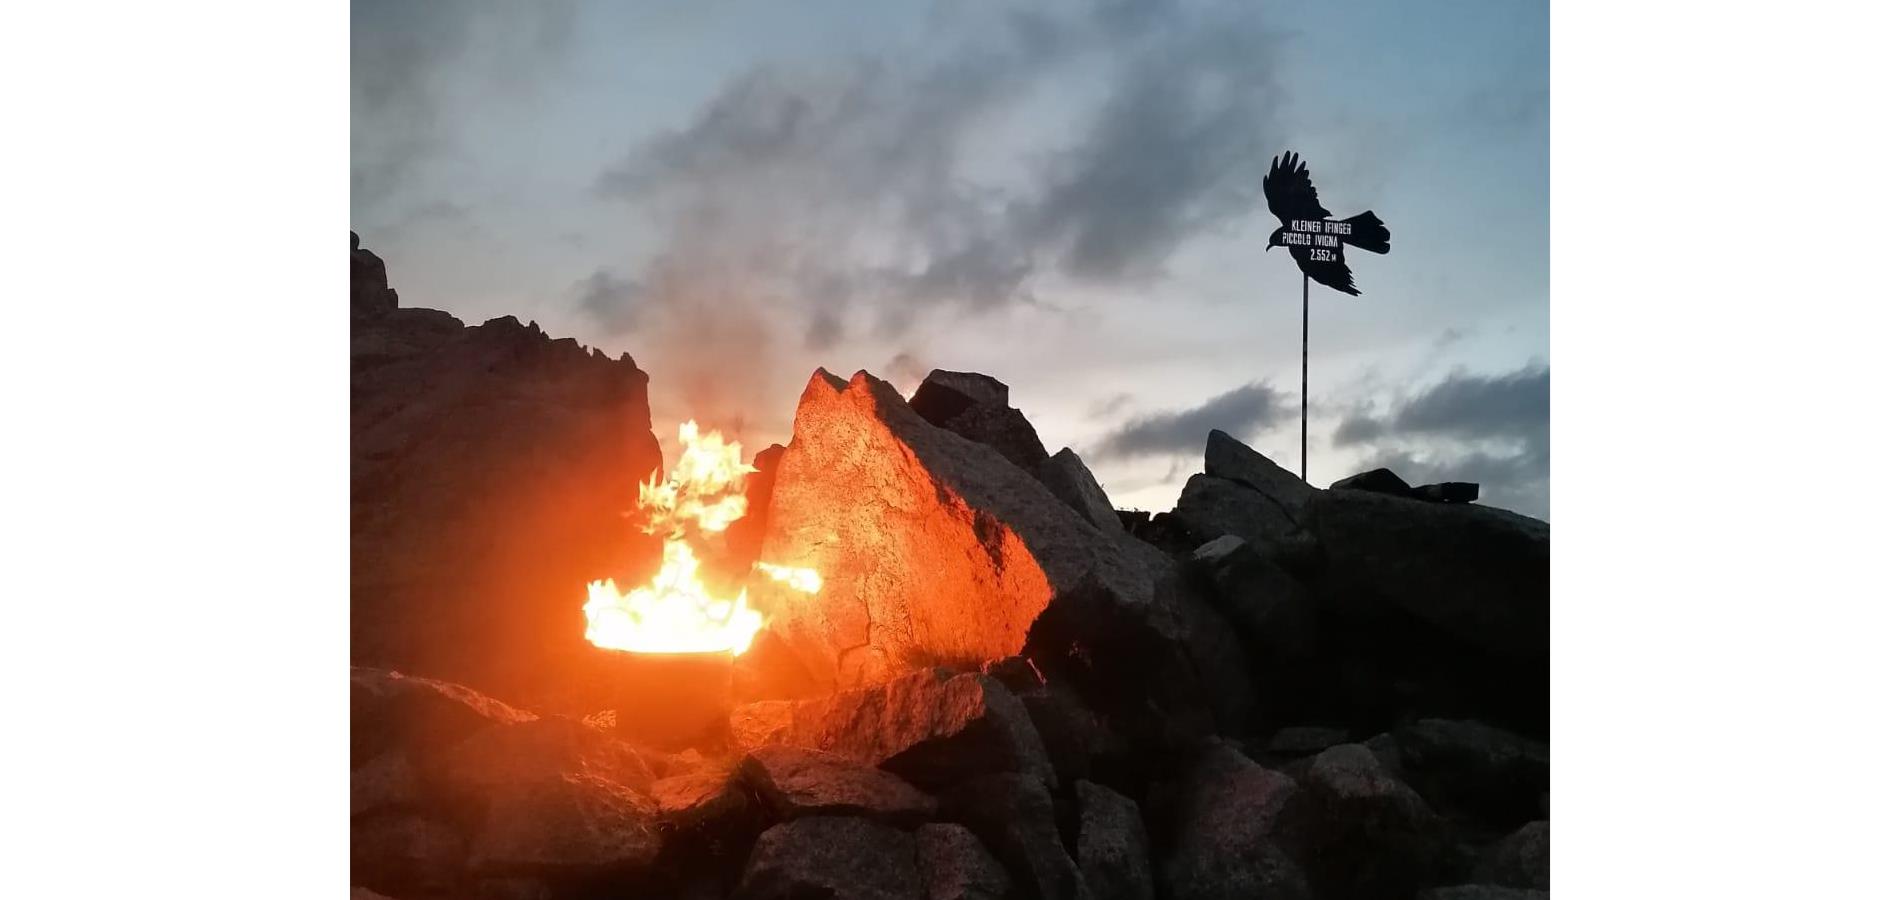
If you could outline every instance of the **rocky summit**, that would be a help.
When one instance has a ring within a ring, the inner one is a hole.
[[[869,373],[814,372],[798,402],[790,440],[760,452],[744,486],[750,509],[719,550],[735,566],[760,558],[823,573],[817,594],[759,590],[766,626],[731,666],[729,700],[687,744],[642,732],[638,714],[678,699],[613,687],[614,670],[582,636],[582,587],[593,578],[635,578],[657,550],[624,512],[659,459],[640,368],[505,318],[470,327],[441,312],[400,306],[379,258],[352,243],[352,895],[398,898],[1165,898],[1378,898],[1544,896],[1549,884],[1548,524],[1483,505],[1476,484],[1413,485],[1384,471],[1315,489],[1232,434],[1210,432],[1204,462],[1169,511],[1116,510],[1073,448],[1050,454],[1001,381],[977,373],[933,372],[910,399]]]

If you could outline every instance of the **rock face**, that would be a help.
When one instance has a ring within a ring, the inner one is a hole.
[[[352,252],[351,383],[351,651],[352,661],[453,680],[515,702],[551,703],[558,692],[586,684],[591,653],[578,615],[588,581],[613,575],[625,584],[634,570],[657,562],[657,548],[624,513],[637,497],[638,485],[661,464],[646,399],[647,375],[624,356],[617,361],[504,316],[473,328],[440,311],[397,307],[377,257],[362,248]],[[589,711],[578,697],[568,711]]]
[[[1298,787],[1292,777],[1265,769],[1227,745],[1215,743],[1196,755],[1167,790],[1156,816],[1164,823],[1158,839],[1159,879],[1162,896],[1184,900],[1207,898],[1305,898],[1311,896],[1303,872],[1280,845],[1279,834],[1285,827],[1283,819]]]
[[[734,900],[806,900],[821,897],[842,900],[924,900],[924,882],[917,865],[915,841],[908,833],[859,818],[815,816],[777,825],[762,833],[749,858]]]
[[[1073,450],[1065,447],[1042,464],[1037,473],[1040,480],[1059,499],[1080,513],[1100,530],[1114,535],[1125,531],[1120,518],[1101,486]]]
[[[861,764],[879,766],[925,788],[936,788],[982,772],[1017,772],[1045,783],[1054,780],[1049,760],[1021,702],[993,678],[977,673],[954,674],[945,670],[933,669],[912,673],[876,687],[844,692],[817,700],[793,702],[772,701],[734,710],[734,738],[743,746],[778,744],[822,750]]]
[[[1049,456],[1033,427],[1021,412],[1008,404],[1008,386],[984,374],[932,370],[914,393],[908,404],[926,421],[996,450],[1011,462],[1035,476]]]
[[[1077,809],[1076,861],[1091,900],[1153,900],[1154,888],[1149,862],[1148,845],[1139,807],[1130,799],[1108,788],[1086,781],[1078,781],[1074,784]]]
[[[900,827],[915,827],[935,813],[935,801],[893,774],[820,751],[776,745],[753,750],[739,768],[749,786],[756,790],[776,817],[783,821],[809,815],[855,815]]]
[[[942,664],[966,668],[1022,651],[1031,626],[1060,595],[1098,584],[1122,604],[1147,604],[1166,563],[1152,549],[1119,535],[1100,532],[1060,502],[1039,482],[995,451],[923,420],[885,383],[860,371],[849,383],[819,370],[804,391],[774,487],[764,555],[783,564],[812,567],[826,574],[820,594],[781,605],[769,628],[782,634],[820,688],[874,683],[922,666]]]
[[[1307,504],[1318,492],[1290,472],[1220,430],[1209,433],[1203,472],[1190,477],[1170,518],[1196,545],[1230,534],[1245,539],[1267,558],[1303,569],[1311,552],[1301,524]]]
[[[1038,780],[1018,774],[980,775],[945,791],[940,798],[945,816],[969,828],[998,856],[1018,884],[1030,887],[1030,896],[1044,900],[1062,900],[1076,897],[1082,883],[1080,874],[1064,846],[1056,824],[1054,806],[1046,785]]]
[[[1381,766],[1372,753],[1360,744],[1344,744],[1327,749],[1314,759],[1300,777],[1300,790],[1288,814],[1284,840],[1303,865],[1315,892],[1328,897],[1407,898],[1446,875],[1451,833],[1423,799]]]
[[[976,835],[963,826],[950,823],[931,823],[918,828],[914,834],[918,865],[924,880],[926,900],[1003,900],[1010,895],[1011,883],[1005,869],[984,847]]]
[[[1425,719],[1397,728],[1392,736],[1396,759],[1405,776],[1435,808],[1459,820],[1492,830],[1512,829],[1530,820],[1544,818],[1549,788],[1549,754],[1545,744],[1481,722]]]

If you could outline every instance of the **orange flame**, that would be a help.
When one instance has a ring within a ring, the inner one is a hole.
[[[756,470],[742,461],[738,443],[725,441],[717,430],[702,434],[691,419],[678,428],[682,453],[664,482],[656,478],[640,487],[639,507],[648,512],[647,534],[664,534],[661,570],[650,583],[623,594],[612,579],[590,582],[584,611],[587,619],[586,639],[600,647],[636,652],[677,653],[730,652],[734,657],[746,651],[764,622],[763,614],[749,606],[744,589],[731,599],[714,596],[698,577],[699,563],[688,536],[720,533],[745,514],[744,479]],[[756,569],[770,579],[802,593],[816,593],[823,583],[816,571],[758,563]]]

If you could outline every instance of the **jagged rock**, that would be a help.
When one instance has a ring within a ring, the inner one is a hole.
[[[394,311],[398,305],[397,293],[388,287],[385,262],[374,253],[360,247],[360,240],[352,230],[351,265],[351,309],[352,319],[380,317]]]
[[[822,751],[773,744],[752,751],[740,765],[742,776],[780,821],[810,815],[848,815],[868,818],[899,827],[914,827],[929,818],[935,811],[935,801],[893,774]]]
[[[1341,640],[1378,669],[1365,683],[1391,690],[1413,683],[1415,696],[1395,698],[1386,715],[1476,716],[1540,734],[1548,730],[1549,628],[1549,525],[1488,506],[1428,503],[1361,490],[1328,490],[1308,504],[1306,524],[1323,547],[1324,571],[1309,583],[1320,603],[1335,613],[1349,632]]]
[[[458,684],[355,665],[351,669],[351,760],[353,768],[391,750],[440,751],[491,725],[531,721],[536,717]]]
[[[941,663],[966,668],[1022,651],[1032,624],[1062,596],[1068,602],[1154,607],[1154,584],[1169,571],[1161,554],[1123,535],[1106,534],[1090,526],[1029,475],[986,449],[920,418],[887,384],[860,371],[849,383],[819,369],[803,394],[773,491],[764,556],[782,564],[812,567],[826,574],[820,594],[778,604],[770,628],[784,634],[820,688],[874,683],[919,666]]]
[[[525,722],[492,726],[464,740],[444,755],[438,767],[422,773],[432,793],[463,809],[479,809],[489,806],[495,797],[524,785],[569,777],[589,779],[615,785],[630,793],[643,792],[653,781],[651,767],[635,748],[579,721],[553,716]]]
[[[1424,719],[1396,729],[1391,738],[1404,776],[1434,807],[1458,819],[1496,829],[1510,829],[1548,814],[1543,805],[1549,789],[1549,758],[1546,744],[1480,722]]]
[[[963,826],[951,823],[930,823],[922,826],[915,831],[917,862],[925,887],[925,900],[1005,900],[1010,894],[1011,884],[1007,871],[984,847],[976,835]]]
[[[1041,464],[1037,474],[1042,483],[1061,500],[1102,531],[1112,534],[1120,534],[1126,531],[1119,516],[1099,483],[1072,449],[1066,447]]]
[[[1076,862],[1092,900],[1153,900],[1154,888],[1149,861],[1148,844],[1140,810],[1134,801],[1108,788],[1086,781],[1076,781],[1074,785],[1077,807]]]
[[[461,877],[467,847],[465,839],[449,824],[415,814],[398,813],[370,817],[351,822],[350,882],[385,893],[402,896],[451,892]]]
[[[1204,455],[1204,473],[1210,476],[1244,484],[1268,498],[1292,520],[1297,522],[1305,505],[1318,491],[1302,479],[1223,431],[1217,429],[1210,431]]]
[[[837,900],[924,900],[924,881],[918,869],[915,841],[909,834],[887,826],[859,818],[812,816],[773,826],[761,835],[747,862],[734,900],[804,900],[821,897]]]
[[[1549,900],[1549,891],[1505,887],[1496,885],[1480,884],[1441,887],[1421,892],[1417,896],[1417,900]]]
[[[1013,656],[986,662],[981,669],[983,673],[995,679],[1020,697],[1026,692],[1037,690],[1047,685],[1047,680],[1036,667],[1032,660],[1021,656]]]
[[[1035,476],[1049,456],[1034,429],[1020,411],[1008,405],[1008,386],[984,374],[933,370],[913,394],[908,405],[927,422],[994,449],[1009,461]]]
[[[735,706],[728,717],[729,737],[735,747],[747,750],[783,741],[788,737],[794,714],[802,705],[800,701],[782,700],[764,700]]]
[[[1328,673],[1313,664],[1320,651],[1317,610],[1304,585],[1238,536],[1229,534],[1204,544],[1190,556],[1190,566],[1210,603],[1227,618],[1249,653],[1256,681],[1272,688],[1260,701],[1270,718],[1282,721],[1321,711],[1331,692]]]
[[[663,843],[657,827],[657,811],[651,801],[621,784],[587,774],[564,774],[506,782],[489,791],[487,811],[470,845],[469,869],[484,875],[552,875],[570,878],[640,880],[658,859]]]
[[[725,533],[725,545],[730,564],[742,572],[749,569],[752,563],[759,559],[759,552],[766,535],[766,521],[779,464],[785,451],[784,445],[774,443],[754,454],[751,464],[756,471],[746,476],[744,486],[747,513],[730,525]]]
[[[1411,496],[1417,499],[1433,502],[1456,503],[1468,503],[1478,500],[1480,487],[1477,483],[1463,482],[1445,482],[1418,486],[1412,489]]]
[[[1304,874],[1277,842],[1281,821],[1298,787],[1292,777],[1263,768],[1225,743],[1210,744],[1192,758],[1178,778],[1164,786],[1155,817],[1163,824],[1157,837],[1158,885],[1161,895],[1176,900],[1241,900],[1245,898],[1305,898],[1310,896]]]
[[[1330,487],[1331,490],[1354,490],[1380,493],[1402,497],[1411,497],[1413,488],[1402,478],[1386,468],[1379,468],[1347,477],[1334,482]]]
[[[746,707],[735,710],[734,717],[754,720],[744,728],[747,738],[759,743],[739,745],[748,750],[771,743],[823,750],[862,764],[879,766],[916,785],[933,789],[975,774],[987,772],[1020,772],[1045,783],[1053,779],[1050,763],[1022,703],[996,680],[980,673],[955,674],[941,668],[913,672],[882,685],[762,710]],[[734,725],[734,737],[737,742],[742,728]],[[781,725],[759,721],[768,717]]]
[[[1316,893],[1329,897],[1406,898],[1447,875],[1451,836],[1447,827],[1420,796],[1384,768],[1365,746],[1344,743],[1321,752],[1299,777],[1300,790],[1288,811],[1284,842],[1300,861]]]
[[[1124,531],[1132,533],[1137,531],[1150,522],[1151,516],[1150,512],[1139,510],[1115,509],[1116,515]]]
[[[602,683],[593,670],[604,652],[587,643],[577,617],[589,581],[613,576],[623,585],[649,577],[658,560],[658,540],[640,532],[641,522],[624,515],[661,459],[647,405],[647,376],[637,366],[552,341],[538,328],[505,316],[471,328],[441,311],[397,307],[369,317],[351,317],[351,661],[451,680],[507,701],[576,714],[594,712],[586,693]],[[357,263],[368,251],[353,251],[353,293],[376,288],[381,264]]]
[[[713,832],[724,830],[726,826],[746,818],[751,804],[747,790],[737,772],[714,767],[654,780],[649,790],[661,821],[671,828],[684,832],[698,831]]]
[[[1538,820],[1501,839],[1491,847],[1480,862],[1474,875],[1477,881],[1514,887],[1549,890],[1549,850],[1550,832],[1548,820]]]
[[[1080,873],[1066,851],[1056,824],[1054,805],[1044,781],[1011,772],[977,776],[945,790],[939,797],[944,816],[969,828],[999,858],[1017,883],[1028,886],[1029,896],[1046,900],[1065,900],[1076,897],[1081,887]]]

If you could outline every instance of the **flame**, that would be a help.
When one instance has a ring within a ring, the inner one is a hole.
[[[748,604],[744,589],[731,599],[713,595],[699,577],[700,563],[688,538],[722,532],[746,513],[745,476],[757,470],[742,461],[738,443],[725,441],[718,431],[701,432],[693,420],[680,424],[678,435],[683,451],[664,482],[656,478],[640,486],[638,505],[648,513],[647,534],[664,534],[661,569],[650,583],[622,593],[612,579],[590,582],[584,611],[587,619],[586,639],[600,647],[636,652],[677,653],[730,652],[734,657],[745,652],[764,623],[764,616]],[[759,562],[754,568],[771,580],[803,593],[817,593],[823,582],[816,571]]]

